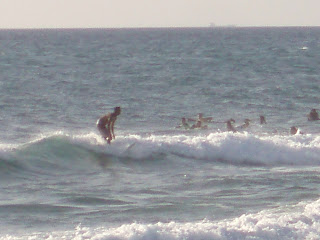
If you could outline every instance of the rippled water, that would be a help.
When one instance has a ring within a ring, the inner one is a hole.
[[[46,30],[0,31],[0,128],[1,132],[0,147],[0,239],[75,239],[79,238],[100,239],[315,239],[319,237],[319,205],[320,121],[308,122],[307,115],[313,107],[319,110],[320,90],[320,28],[205,28],[199,29]],[[95,125],[97,118],[119,105],[123,108],[115,127],[116,139],[108,146],[100,136]],[[215,123],[208,123],[208,128],[203,130],[185,130],[177,127],[182,117],[196,118],[198,113],[213,117]],[[250,127],[237,133],[227,132],[225,121],[231,118],[235,119],[235,126],[242,125],[245,118],[251,119]],[[296,126],[305,134],[289,135],[290,126]],[[259,125],[259,115],[265,115],[267,125]]]

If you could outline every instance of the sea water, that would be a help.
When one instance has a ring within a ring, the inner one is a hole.
[[[12,30],[0,30],[0,239],[41,239],[166,240],[185,239],[189,240],[234,239],[320,239],[320,121],[308,121],[307,116],[311,109],[320,109],[320,28],[192,28],[186,29]],[[115,138],[109,146],[101,137],[95,125],[98,118],[114,109],[117,105],[123,109],[115,124]],[[178,128],[183,117],[196,119],[199,112],[206,117],[213,117],[213,123],[206,123],[208,129],[188,129]],[[246,118],[251,120],[249,127],[235,133],[227,131],[225,122],[231,118],[235,120],[234,126],[240,126]],[[291,126],[299,127],[299,134],[289,135]],[[259,115],[264,115],[268,124],[260,125]]]

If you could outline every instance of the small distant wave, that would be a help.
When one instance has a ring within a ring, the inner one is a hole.
[[[0,209],[2,213],[6,213],[5,212],[9,214],[13,212],[28,213],[28,214],[43,213],[53,213],[51,212],[58,213],[63,213],[67,212],[72,211],[77,208],[73,207],[65,206],[59,206],[47,204],[7,204],[3,205],[0,205]]]
[[[313,202],[305,203],[301,203],[289,209],[263,211],[252,214],[245,214],[232,219],[225,219],[220,221],[206,220],[195,222],[171,222],[165,223],[161,222],[157,223],[134,223],[111,227],[104,227],[102,222],[101,227],[95,228],[86,227],[79,225],[74,230],[45,233],[41,232],[28,235],[20,236],[7,235],[0,238],[1,240],[11,239],[18,240],[27,238],[34,239],[81,239],[128,240],[132,239],[141,240],[145,239],[152,240],[178,240],[187,239],[191,240],[216,239],[277,239],[281,240],[292,239],[320,239],[320,233],[319,227],[320,221],[320,199]]]
[[[131,159],[137,161],[142,160],[151,162],[156,159],[165,159],[169,161],[173,158],[182,158],[197,161],[202,160],[207,162],[254,166],[260,165],[267,166],[290,165],[314,165],[318,166],[320,162],[320,135],[297,135],[293,136],[267,135],[255,135],[247,133],[236,133],[218,132],[206,134],[193,135],[170,133],[156,135],[152,134],[119,136],[109,146],[97,134],[93,133],[78,135],[70,135],[61,133],[43,136],[28,143],[17,146],[9,151],[6,147],[0,154],[0,172],[10,172],[25,169],[41,174],[50,174],[55,171],[80,171],[92,169],[92,162],[102,166],[107,165],[110,160],[116,163]]]

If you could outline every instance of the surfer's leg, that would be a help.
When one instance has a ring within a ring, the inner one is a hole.
[[[110,144],[112,139],[113,139],[111,134],[109,131],[109,135],[104,139],[106,139],[108,144]]]
[[[110,136],[110,132],[107,128],[103,127],[99,127],[98,125],[98,129],[101,135],[104,139],[108,141],[109,144],[112,139],[111,134]]]

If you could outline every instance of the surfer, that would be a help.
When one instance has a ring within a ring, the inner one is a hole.
[[[317,109],[312,109],[309,114],[308,116],[308,120],[311,121],[320,120],[319,115],[316,110]]]
[[[113,113],[109,113],[105,115],[98,119],[97,123],[97,127],[100,133],[105,140],[107,140],[108,144],[110,144],[112,139],[115,139],[114,130],[114,124],[116,120],[118,115],[120,115],[121,111],[120,107],[115,107]]]
[[[235,123],[235,120],[231,118],[232,119],[230,119],[225,123],[227,123],[227,127],[228,131],[231,131],[235,133],[236,131],[237,133],[237,131],[232,124],[233,123]]]
[[[262,124],[266,124],[266,120],[264,116],[261,115],[260,118],[260,122],[261,126]]]

